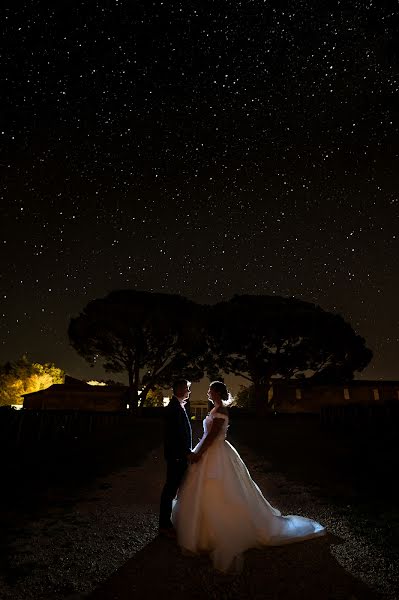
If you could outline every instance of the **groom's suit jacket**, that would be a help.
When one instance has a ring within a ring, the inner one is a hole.
[[[185,409],[180,403],[177,397],[173,396],[165,409],[164,434],[164,453],[166,460],[186,459],[187,454],[191,452],[192,440],[192,436],[191,425]]]

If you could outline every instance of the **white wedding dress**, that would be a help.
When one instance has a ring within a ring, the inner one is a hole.
[[[242,563],[242,553],[250,548],[291,543],[319,536],[325,534],[325,527],[310,519],[295,515],[284,516],[266,500],[257,484],[253,481],[244,463],[235,449],[226,439],[228,424],[228,416],[219,413],[215,415],[214,410],[203,421],[204,433],[194,452],[199,450],[211,426],[214,416],[226,420],[219,435],[203,455],[199,462],[190,465],[184,480],[173,503],[172,521],[177,532],[177,542],[184,551],[191,553],[210,553],[215,569],[225,572],[230,568],[240,570]]]

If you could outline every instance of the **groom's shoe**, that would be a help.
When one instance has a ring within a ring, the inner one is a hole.
[[[159,535],[165,537],[172,539],[176,539],[177,535],[175,529],[173,528],[159,528]]]

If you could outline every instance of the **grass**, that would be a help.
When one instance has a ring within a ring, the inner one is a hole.
[[[156,419],[137,419],[126,427],[84,439],[74,439],[22,446],[17,449],[3,448],[3,457],[1,478],[3,492],[0,497],[0,507],[23,511],[27,510],[32,511],[36,505],[42,507],[50,488],[59,487],[65,489],[65,498],[74,490],[96,478],[118,469],[139,464],[153,447],[160,445],[162,438],[161,422]]]
[[[345,509],[350,505],[351,525],[355,529],[367,527],[370,536],[381,537],[391,556],[399,558],[399,480],[397,476],[399,469],[399,440],[394,427],[384,430],[333,431],[321,428],[317,417],[277,415],[268,419],[258,420],[236,420],[231,423],[229,438],[240,452],[240,444],[247,446],[268,462],[268,472],[281,472],[291,481],[305,484],[312,492],[334,507],[338,511],[349,512]]]

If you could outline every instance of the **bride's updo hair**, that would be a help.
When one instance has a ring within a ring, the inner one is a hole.
[[[220,396],[224,407],[228,407],[229,406],[233,403],[234,399],[234,398],[229,391],[227,387],[223,382],[219,381],[214,381],[210,384],[210,388],[217,392]]]

